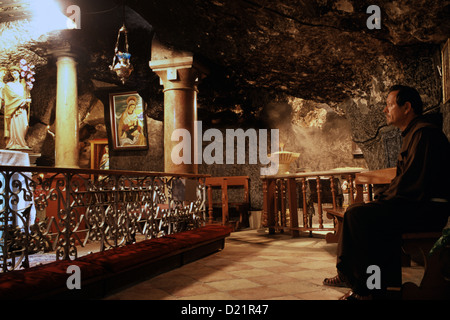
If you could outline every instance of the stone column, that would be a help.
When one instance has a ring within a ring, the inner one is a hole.
[[[195,126],[197,119],[197,82],[202,73],[199,67],[194,64],[193,57],[179,57],[161,60],[150,61],[150,66],[154,72],[159,75],[161,82],[164,87],[164,171],[172,173],[198,173],[198,164],[195,158],[197,154],[197,135]],[[179,145],[183,143],[183,151],[190,151],[190,160],[185,163],[177,164],[172,161],[172,151],[175,146]],[[190,141],[181,140],[177,141],[172,141],[172,135],[175,129],[184,129],[188,131],[190,136]]]
[[[78,134],[78,100],[76,63],[74,55],[69,50],[64,50],[54,53],[57,59],[57,86],[56,109],[55,132],[55,167],[79,168],[79,154],[78,145],[79,141]]]

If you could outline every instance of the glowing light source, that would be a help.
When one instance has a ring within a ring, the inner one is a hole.
[[[30,9],[33,16],[30,23],[34,25],[36,34],[42,35],[46,33],[54,31],[59,30],[76,27],[73,21],[63,14],[62,8],[53,0],[41,0],[37,1],[30,1]]]
[[[47,35],[51,32],[66,29],[79,28],[79,18],[80,16],[79,7],[75,6],[70,6],[65,10],[54,0],[29,0],[23,2],[23,6],[31,13],[31,17],[27,20],[18,20],[0,24],[0,50],[15,50],[17,47],[33,41],[45,40],[40,38]],[[63,12],[66,11],[70,18],[68,18]]]

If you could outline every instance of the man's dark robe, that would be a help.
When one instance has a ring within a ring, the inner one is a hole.
[[[405,232],[422,231],[441,231],[450,215],[450,143],[439,127],[426,121],[421,117],[416,117],[402,133],[403,141],[398,159],[396,176],[385,191],[377,195],[376,200],[369,203],[360,203],[349,206],[344,216],[343,227],[338,247],[337,269],[341,277],[345,278],[355,292],[361,295],[367,295],[373,293],[367,286],[367,278],[372,274],[367,271],[368,266],[375,265],[380,267],[381,274],[382,290],[385,290],[386,286],[401,285],[401,258],[400,254],[401,234]]]

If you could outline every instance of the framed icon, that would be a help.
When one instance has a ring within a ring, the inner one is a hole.
[[[143,100],[137,92],[126,92],[122,93],[110,93],[110,116],[111,122],[112,148],[115,150],[144,150],[148,149],[148,138],[146,121],[144,111],[144,104]]]

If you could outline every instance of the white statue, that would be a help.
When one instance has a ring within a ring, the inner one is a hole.
[[[4,80],[5,74],[6,76],[7,69],[3,67],[1,67],[0,70],[0,108],[2,109],[4,104],[3,95],[3,89],[5,85]]]
[[[4,127],[5,136],[8,140],[6,147],[8,149],[30,149],[27,145],[25,138],[28,129],[29,113],[29,105],[31,101],[30,96],[25,83],[20,81],[20,77],[21,69],[18,67],[13,67],[9,69],[9,71],[13,79],[13,80],[5,85],[3,89],[3,96],[5,108],[4,115],[5,129]]]

